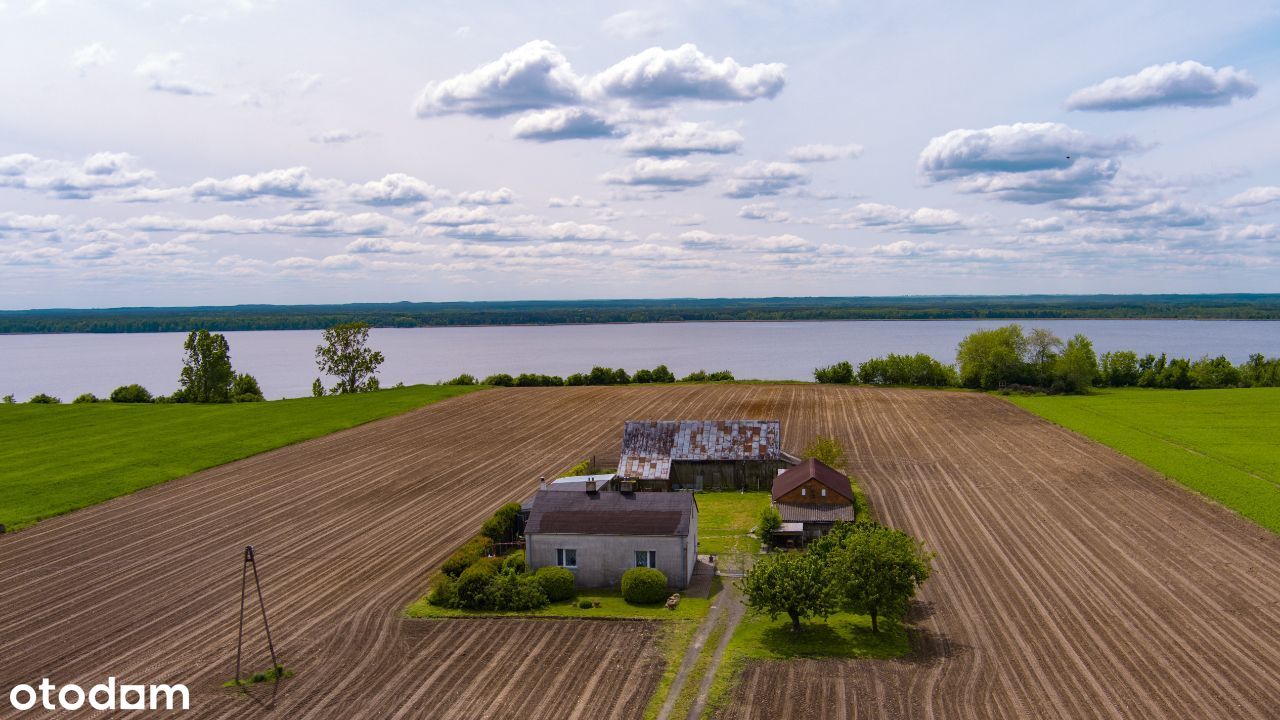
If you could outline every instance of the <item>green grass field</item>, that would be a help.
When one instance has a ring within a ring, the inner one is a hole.
[[[1017,405],[1130,456],[1186,486],[1209,497],[1272,531],[1280,532],[1280,387],[1189,391],[1132,389],[1099,391],[1086,396],[1028,396],[1007,398]]]
[[[457,386],[414,386],[366,394],[220,405],[156,404],[0,405],[0,523],[11,530],[197,471],[399,413],[477,389]]]
[[[759,553],[761,541],[746,534],[758,524],[761,513],[771,502],[771,493],[762,491],[741,492],[737,491],[706,491],[695,494],[698,507],[698,554],[725,554],[733,552]]]

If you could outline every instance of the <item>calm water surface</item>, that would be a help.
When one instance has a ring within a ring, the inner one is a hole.
[[[600,364],[633,370],[665,363],[679,376],[698,369],[731,369],[738,378],[811,379],[812,368],[846,359],[856,363],[883,354],[924,352],[951,363],[959,340],[975,329],[997,327],[1008,321],[843,321],[752,323],[691,323],[509,327],[372,329],[370,344],[387,356],[380,375],[383,384],[436,382],[467,371],[479,377],[496,372],[537,372],[564,376]],[[171,393],[177,386],[184,336],[180,333],[118,334],[0,335],[0,395],[14,393],[20,401],[42,391],[69,401],[84,391],[104,396],[119,385],[138,382],[154,392]],[[1078,332],[1090,336],[1098,352],[1122,349],[1190,357],[1221,354],[1238,363],[1254,352],[1280,357],[1280,321],[1047,320],[1021,322],[1025,326],[1046,327],[1064,339]],[[226,333],[235,370],[255,375],[269,398],[305,396],[317,374],[313,354],[321,331],[246,331]]]

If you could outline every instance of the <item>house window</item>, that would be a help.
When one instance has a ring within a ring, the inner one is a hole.
[[[569,568],[576,568],[577,564],[576,549],[557,548],[556,553],[557,560],[556,563],[559,566]]]
[[[827,493],[826,489],[824,488],[820,490],[820,493],[822,497],[826,497]]]
[[[649,550],[645,551],[635,551],[635,567],[656,568],[656,551]]]
[[[802,488],[801,490],[801,494],[802,496],[806,496],[807,494],[807,490],[806,488]]]

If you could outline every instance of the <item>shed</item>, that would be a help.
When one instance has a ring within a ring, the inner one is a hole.
[[[768,489],[778,471],[791,465],[794,459],[781,451],[781,428],[778,420],[730,420],[634,421],[624,423],[618,477],[643,489],[665,490],[686,489]]]

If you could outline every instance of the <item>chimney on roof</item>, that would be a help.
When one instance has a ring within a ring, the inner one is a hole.
[[[540,490],[547,490],[547,482],[545,476],[541,476],[539,479],[540,486]]]
[[[585,492],[592,493],[597,491],[597,485],[596,481],[594,477],[585,480]]]

